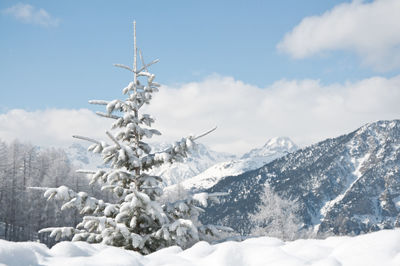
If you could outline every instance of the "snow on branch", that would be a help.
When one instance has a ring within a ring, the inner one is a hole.
[[[146,64],[135,73],[138,73],[144,70],[148,67],[154,64],[159,62],[159,59],[156,59],[151,62],[147,64]]]
[[[75,197],[77,193],[65,186],[61,186],[57,188],[48,188],[44,194],[44,197],[47,198],[48,201],[54,198],[58,200],[61,200],[68,201]]]
[[[125,65],[121,64],[112,64],[116,67],[117,67],[129,70],[129,71],[134,72],[134,70],[133,70],[129,67]]]
[[[50,237],[55,237],[55,240],[58,241],[62,238],[66,237],[69,238],[73,236],[75,234],[81,232],[81,230],[78,230],[72,227],[52,227],[48,228],[40,229],[38,233],[43,233],[50,232]]]
[[[142,63],[144,69],[148,72],[147,66],[144,61],[142,53],[142,52],[139,48],[139,53],[140,59]]]
[[[104,112],[98,112],[97,110],[96,115],[97,115],[102,117],[114,119],[116,120],[122,118],[120,117],[115,115],[103,113]]]
[[[45,191],[50,188],[46,187],[27,187],[27,189],[32,190],[43,191]]]
[[[100,144],[102,143],[98,141],[87,137],[77,135],[73,135],[72,137],[78,139],[85,140],[96,144]]]
[[[76,172],[78,173],[89,174],[96,174],[96,172],[91,170],[78,169]]]
[[[107,101],[101,100],[90,100],[89,103],[92,104],[102,105],[106,105],[110,102]]]
[[[142,164],[142,169],[149,169],[168,162],[181,161],[185,157],[186,157],[188,152],[194,145],[193,140],[192,142],[192,137],[186,137],[188,138],[183,138],[179,141],[176,142],[168,148],[160,152],[149,154],[141,158]]]
[[[119,143],[109,131],[106,131],[106,135],[117,145],[117,147],[121,148],[121,145]]]
[[[193,141],[205,136],[211,133],[217,129],[217,126],[214,127],[214,128],[204,133],[199,135],[200,136],[196,136],[192,138]]]

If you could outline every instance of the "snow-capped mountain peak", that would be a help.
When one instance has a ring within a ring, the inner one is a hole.
[[[229,154],[217,152],[213,151],[203,144],[197,143],[187,158],[184,158],[182,162],[176,162],[172,164],[164,164],[157,168],[151,170],[150,173],[161,177],[165,186],[177,184],[185,180],[195,176],[199,174],[211,166],[217,163],[235,158],[235,156]],[[158,151],[162,150],[169,146],[166,144],[152,144],[153,150]]]
[[[238,210],[244,218],[250,213],[254,213],[259,202],[263,185],[268,184],[276,194],[284,197],[289,200],[294,199],[302,207],[298,215],[302,225],[313,229],[317,232],[323,234],[329,233],[338,234],[358,234],[387,228],[400,227],[400,221],[400,120],[372,122],[352,132],[338,137],[325,140],[287,155],[264,166],[257,170],[248,172],[234,177],[229,176],[214,185],[208,192],[230,192],[223,203],[207,210],[203,223],[216,223],[224,220],[224,224],[242,232],[250,231],[249,223],[242,219],[237,219]],[[241,206],[239,211],[237,206]]]
[[[270,162],[287,154],[297,150],[297,146],[287,137],[276,137],[267,141],[265,145],[260,148],[254,149],[244,155],[240,159],[236,159],[219,163],[214,165],[198,175],[182,182],[184,188],[197,190],[206,189],[211,187],[224,177],[229,176],[235,176],[251,170],[257,169]]]
[[[191,151],[190,155],[181,162],[177,162],[172,164],[165,164],[150,171],[151,174],[161,176],[165,186],[171,186],[182,182],[185,188],[191,189],[194,188],[199,189],[208,188],[215,184],[221,178],[226,176],[237,175],[250,170],[256,169],[272,161],[296,150],[297,146],[287,137],[275,137],[267,141],[262,147],[254,149],[244,155],[239,159],[232,155],[213,151],[202,144],[197,144],[195,149]],[[98,168],[104,168],[101,156],[87,152],[87,148],[80,144],[76,143],[66,150],[69,157],[74,164],[79,168],[94,170]],[[154,152],[162,150],[169,146],[163,143],[152,143],[151,145]]]
[[[287,137],[275,137],[268,140],[265,145],[260,148],[253,149],[249,152],[243,155],[242,159],[258,157],[266,157],[271,156],[275,157],[276,154],[290,153],[296,151],[298,148],[294,142],[290,139]]]

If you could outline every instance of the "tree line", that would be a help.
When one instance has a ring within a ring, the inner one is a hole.
[[[0,140],[0,238],[12,241],[40,240],[50,245],[52,244],[52,239],[48,238],[47,234],[36,234],[41,228],[65,225],[75,226],[82,218],[78,212],[72,209],[61,212],[57,201],[47,201],[43,196],[46,187],[57,187],[65,185],[79,191],[84,191],[99,198],[108,198],[108,195],[101,191],[98,186],[89,186],[85,175],[76,173],[76,169],[69,159],[65,151],[60,148],[43,148],[29,144],[16,141],[9,143]]]

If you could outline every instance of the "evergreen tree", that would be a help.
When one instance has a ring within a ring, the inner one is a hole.
[[[98,141],[84,136],[73,136],[76,138],[92,142],[89,151],[101,154],[105,164],[110,165],[111,168],[94,171],[80,171],[89,175],[91,184],[98,182],[102,185],[102,189],[107,189],[113,192],[115,198],[114,202],[105,202],[89,196],[84,192],[77,193],[64,186],[48,189],[45,194],[48,199],[55,198],[66,202],[61,209],[73,207],[78,208],[84,216],[82,222],[75,227],[49,228],[40,231],[52,231],[51,235],[57,238],[73,236],[72,241],[86,241],[92,243],[101,243],[133,250],[146,254],[171,245],[178,245],[185,248],[200,240],[207,240],[209,236],[217,236],[221,231],[229,229],[222,227],[201,225],[197,218],[201,209],[197,205],[207,205],[207,199],[217,200],[218,194],[209,195],[205,193],[193,195],[188,194],[186,198],[181,198],[173,202],[163,202],[162,195],[163,191],[160,187],[161,177],[148,174],[148,170],[163,164],[178,161],[187,156],[188,151],[194,146],[194,141],[212,131],[210,131],[197,137],[192,136],[180,139],[164,151],[152,153],[149,145],[144,142],[144,138],[150,138],[154,135],[160,135],[159,131],[150,127],[155,120],[148,114],[141,114],[139,111],[144,104],[149,104],[153,93],[157,92],[160,85],[154,81],[155,75],[148,72],[148,67],[159,60],[155,60],[148,64],[144,63],[141,53],[139,55],[143,66],[138,69],[137,62],[136,33],[134,21],[134,59],[133,68],[118,64],[114,66],[123,68],[133,73],[133,80],[122,91],[128,97],[124,100],[115,100],[111,101],[95,100],[90,101],[91,104],[106,105],[106,113],[98,112],[97,115],[113,120],[111,131],[105,132],[110,142]]]

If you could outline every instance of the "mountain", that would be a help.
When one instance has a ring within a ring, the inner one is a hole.
[[[283,198],[294,200],[299,204],[300,210],[297,215],[305,227],[313,228],[317,233],[350,234],[355,234],[400,226],[399,216],[400,202],[400,120],[380,121],[366,125],[348,134],[335,138],[326,140],[286,155],[258,169],[247,172],[237,176],[229,176],[222,179],[207,192],[226,192],[230,193],[218,204],[209,205],[201,219],[204,223],[221,224],[231,227],[242,233],[249,233],[251,227],[248,221],[248,214],[254,212],[258,203],[265,183],[267,182],[273,191]]]
[[[89,152],[87,150],[88,145],[83,145],[79,143],[73,143],[72,145],[65,149],[65,153],[66,152],[68,157],[71,161],[73,165],[77,167],[79,169],[87,169],[94,170],[98,168],[104,168],[103,163],[103,161],[100,155]]]
[[[181,162],[176,162],[172,164],[165,164],[149,172],[152,174],[163,177],[164,186],[169,186],[181,183],[187,188],[205,189],[210,187],[217,182],[220,178],[230,175],[237,175],[250,170],[258,168],[271,161],[297,149],[297,147],[289,138],[283,137],[277,137],[269,140],[263,147],[252,150],[244,155],[239,159],[232,155],[213,151],[204,145],[198,143],[190,155]],[[92,169],[103,168],[101,156],[87,152],[87,148],[80,144],[74,142],[66,151],[73,164],[82,169]],[[159,151],[168,147],[167,143],[151,143],[153,151]]]
[[[219,162],[233,159],[234,156],[224,153],[216,152],[211,150],[202,144],[196,144],[196,148],[181,162],[176,162],[172,164],[165,164],[157,168],[150,171],[151,174],[160,176],[163,178],[164,186],[172,185],[197,175],[208,168],[212,165]],[[77,143],[74,143],[65,150],[72,163],[80,169],[91,169],[104,168],[102,158],[101,160],[101,155],[91,153],[87,151],[87,147]],[[153,151],[160,151],[168,147],[168,144],[155,143],[151,144]]]
[[[251,170],[259,168],[268,163],[289,153],[296,151],[298,148],[288,137],[276,137],[267,141],[265,145],[260,148],[253,149],[238,159],[235,159],[215,164],[203,172],[192,178],[184,180],[181,184],[185,189],[194,190],[202,190],[210,188],[226,176],[235,176]]]
[[[216,163],[223,161],[229,160],[235,157],[235,156],[224,153],[213,151],[204,145],[197,142],[195,149],[191,152],[187,158],[184,158],[182,162],[175,162],[172,164],[165,164],[157,168],[151,170],[150,173],[154,175],[161,176],[163,180],[164,185],[167,186],[177,184],[185,180],[197,175]],[[153,151],[160,151],[168,147],[168,144],[152,144]]]

